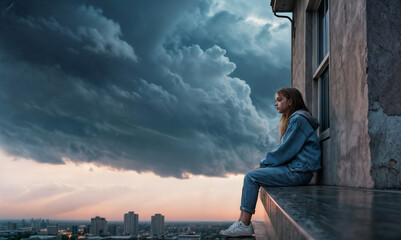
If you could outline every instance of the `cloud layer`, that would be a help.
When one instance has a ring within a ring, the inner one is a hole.
[[[88,1],[84,4],[72,2],[45,2],[46,9],[34,2],[9,2],[1,3],[0,72],[0,147],[9,154],[48,163],[63,164],[65,158],[78,162],[93,162],[121,170],[151,171],[161,176],[188,177],[191,173],[212,176],[223,176],[228,173],[241,173],[254,166],[274,142],[274,120],[277,116],[269,106],[276,89],[287,84],[289,56],[283,57],[282,52],[288,50],[288,46],[282,40],[288,38],[288,26],[285,22],[273,23],[257,6],[247,5],[250,10],[245,16],[239,1],[227,6],[220,1],[139,1],[116,4],[108,1]],[[274,40],[273,35],[277,35],[279,40]]]

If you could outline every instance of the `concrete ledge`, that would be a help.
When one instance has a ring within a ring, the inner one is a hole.
[[[266,211],[267,215],[265,215],[265,223],[268,239],[313,239],[306,231],[289,216],[271,196],[262,188],[260,188],[260,197]]]
[[[262,222],[257,221],[252,223],[253,225],[254,230],[255,234],[254,239],[257,240],[266,240],[268,238],[266,228],[263,222]]]
[[[265,217],[265,223],[268,235],[270,239],[400,239],[401,235],[401,191],[391,191],[347,188],[343,187],[317,186],[301,186],[297,187],[280,187],[260,189],[260,197],[267,213]]]

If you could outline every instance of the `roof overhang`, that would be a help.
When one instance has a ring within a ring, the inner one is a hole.
[[[272,7],[273,12],[292,12],[294,5],[295,0],[271,0],[271,2],[270,4]]]

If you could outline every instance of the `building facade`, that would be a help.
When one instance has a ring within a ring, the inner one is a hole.
[[[31,219],[31,223],[32,231],[35,233],[39,233],[41,230],[41,219]]]
[[[46,227],[47,231],[47,234],[50,235],[58,235],[58,232],[59,228],[58,224],[52,224],[54,225],[49,225]]]
[[[132,211],[129,212],[125,214],[124,215],[124,233],[125,235],[138,236],[139,232],[139,225],[138,214],[136,214]]]
[[[76,225],[72,225],[71,230],[71,232],[74,236],[74,234],[78,234],[78,226]]]
[[[368,188],[401,188],[401,142],[398,138],[401,134],[401,56],[401,1],[383,0],[379,1],[369,0],[350,1],[346,0],[271,0],[272,11],[279,15],[282,12],[292,13],[292,60],[291,84],[300,90],[304,97],[307,105],[313,115],[318,117],[321,125],[318,133],[322,149],[322,170],[317,177],[317,182],[326,185],[331,185]]]
[[[90,233],[96,236],[100,236],[108,234],[107,233],[108,228],[106,219],[98,216],[95,216],[97,217],[91,219]]]
[[[164,222],[165,220],[163,215],[159,214],[155,214],[155,215],[151,217],[151,235],[154,236],[159,237],[163,235],[164,233]]]
[[[17,230],[17,224],[12,222],[8,222],[7,225],[7,230],[10,230],[8,231],[13,230]]]

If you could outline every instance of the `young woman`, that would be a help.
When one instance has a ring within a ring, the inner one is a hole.
[[[220,231],[221,235],[230,236],[248,236],[254,233],[251,221],[252,214],[254,214],[259,190],[260,187],[290,186],[303,185],[308,184],[313,175],[313,171],[320,169],[321,152],[319,142],[315,132],[319,125],[316,119],[312,117],[309,111],[306,107],[301,94],[296,88],[282,88],[276,92],[275,97],[277,110],[282,116],[280,121],[281,125],[280,134],[280,143],[270,152],[266,154],[266,158],[260,161],[259,165],[245,175],[242,191],[241,204],[240,208],[241,212],[239,219],[227,229]]]

